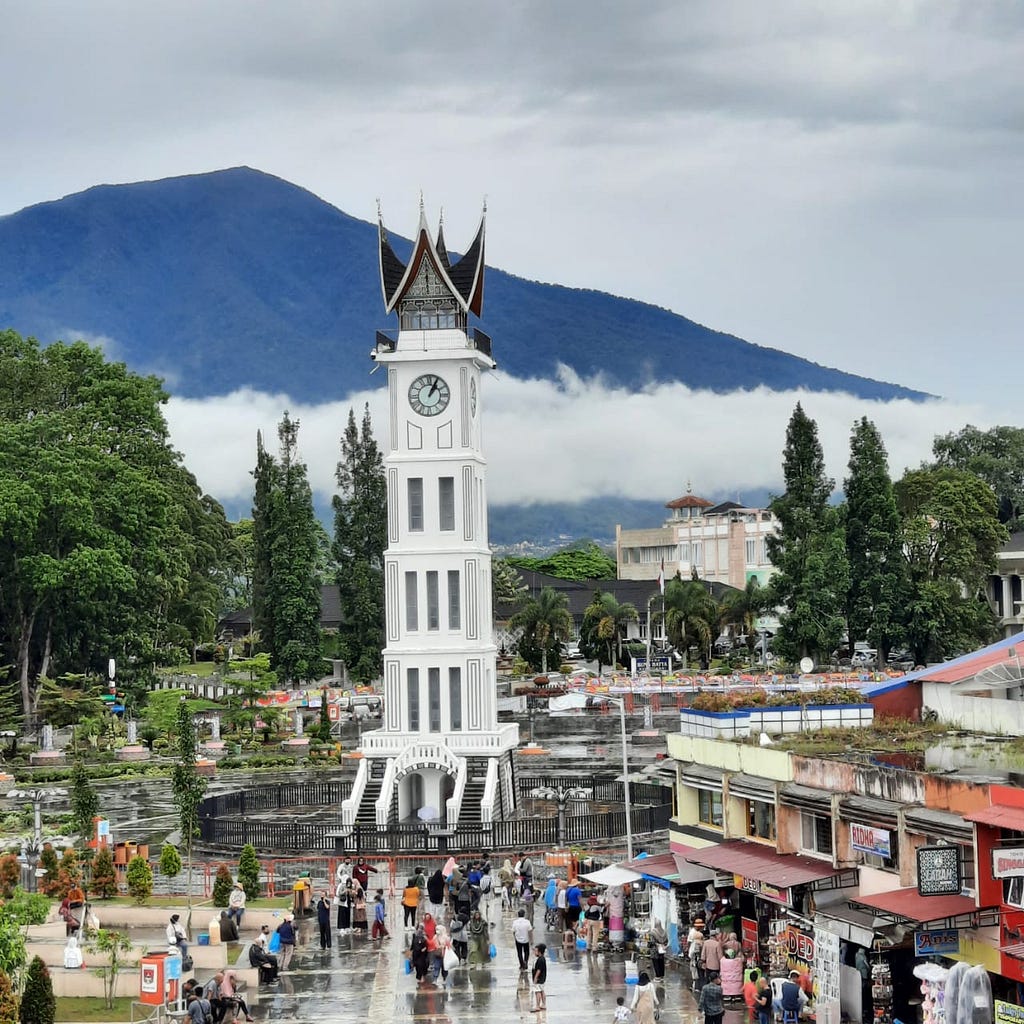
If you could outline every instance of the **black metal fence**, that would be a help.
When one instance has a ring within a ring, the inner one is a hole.
[[[532,817],[481,824],[465,823],[454,832],[431,824],[391,824],[386,827],[359,825],[344,827],[336,808],[352,789],[349,782],[310,782],[278,784],[224,794],[203,800],[200,810],[200,837],[202,844],[237,849],[249,842],[259,851],[307,853],[321,852],[377,854],[430,853],[441,855],[472,850],[549,849],[568,844],[589,845],[613,844],[628,833],[625,809],[558,817]],[[671,815],[671,804],[661,802],[665,794],[659,786],[630,787],[632,798],[642,805],[647,794],[635,793],[635,789],[650,789],[660,802],[633,807],[628,820],[631,833],[640,835],[666,829]],[[573,785],[602,791],[594,802],[622,803],[624,793],[620,782],[582,778]],[[249,814],[287,808],[308,811],[300,818],[252,818]],[[519,780],[526,792],[544,784],[542,779]]]

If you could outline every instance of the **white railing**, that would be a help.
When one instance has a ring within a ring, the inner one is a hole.
[[[388,824],[395,782],[396,770],[394,760],[389,760],[382,783],[380,793],[375,802],[375,819],[378,826],[385,828]]]
[[[499,772],[497,759],[489,759],[485,785],[481,801],[480,814],[482,823],[487,824],[493,821],[494,815],[494,805],[498,795],[498,786]]]
[[[347,827],[354,826],[358,812],[364,793],[369,774],[370,761],[361,759],[357,770],[357,774],[353,783],[350,796],[342,801],[341,812],[343,825]]]
[[[463,801],[465,788],[468,776],[468,766],[465,758],[459,758],[455,784],[452,796],[446,800],[445,809],[445,818],[448,828],[456,828],[461,810],[461,805]]]
[[[461,760],[443,743],[435,741],[415,741],[406,744],[394,762],[396,775],[403,775],[414,768],[429,765],[437,768],[457,778],[460,770]]]
[[[453,732],[443,734],[443,745],[459,756],[489,756],[517,746],[519,741],[519,726],[513,722],[484,733],[469,733]],[[366,756],[400,756],[410,743],[409,733],[390,733],[383,730],[377,730],[362,735],[360,748]],[[436,742],[432,740],[411,740],[415,744]]]

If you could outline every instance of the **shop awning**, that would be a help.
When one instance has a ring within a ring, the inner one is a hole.
[[[682,853],[664,853],[624,862],[621,866],[629,870],[641,873],[644,878],[666,887],[672,884],[684,885],[694,882],[705,882],[714,878],[716,872],[705,867],[688,862]]]
[[[1003,805],[993,805],[974,811],[963,814],[965,820],[971,821],[1006,829],[1024,831],[1024,807],[1015,807]]]
[[[1014,959],[1020,960],[1024,960],[1024,941],[1000,947],[1000,952]]]
[[[809,857],[791,854],[780,854],[770,847],[738,840],[692,851],[684,856],[688,861],[710,867],[720,872],[757,880],[782,889],[805,884],[825,888],[836,888],[856,884],[857,876],[856,869],[835,869],[829,863]]]
[[[874,924],[875,915],[871,912],[850,906],[847,902],[818,907],[815,918],[815,926],[838,935],[843,939],[868,948],[873,946],[878,934]]]
[[[644,877],[638,872],[630,870],[621,865],[613,865],[590,873],[582,873],[581,877],[596,884],[606,886],[617,886],[642,881]]]
[[[856,907],[862,907],[889,921],[919,925],[942,925],[948,927],[975,927],[990,923],[994,913],[994,921],[998,923],[998,908],[977,908],[974,898],[961,895],[923,896],[919,894],[916,887],[908,887],[864,896],[851,897],[849,902]]]

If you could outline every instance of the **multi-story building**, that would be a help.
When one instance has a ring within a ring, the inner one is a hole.
[[[1024,631],[1024,532],[1013,533],[997,554],[996,574],[989,577],[987,594],[990,605],[999,618],[999,625],[1004,638]]]
[[[677,573],[688,579],[694,572],[701,579],[742,589],[752,577],[766,583],[773,569],[768,556],[766,539],[779,528],[775,516],[767,509],[748,507],[738,502],[728,501],[717,504],[689,492],[667,503],[670,515],[663,525],[647,529],[626,529],[618,524],[616,528],[617,574],[621,580],[648,580],[657,578],[663,567],[667,579]]]

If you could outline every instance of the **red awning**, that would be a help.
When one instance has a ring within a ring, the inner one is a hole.
[[[789,854],[780,854],[770,847],[738,840],[692,851],[684,855],[688,861],[710,867],[724,873],[729,873],[764,882],[779,888],[788,888],[793,886],[817,882],[847,873],[850,869],[835,869],[827,862],[804,856]]]
[[[991,806],[963,814],[963,819],[1002,828],[1020,831],[1024,831],[1024,807],[1015,807],[1003,805],[991,805]]]
[[[924,896],[919,894],[915,886],[869,895],[850,898],[850,903],[873,910],[892,919],[919,924],[938,922],[978,914],[979,910],[973,898],[960,895]]]

